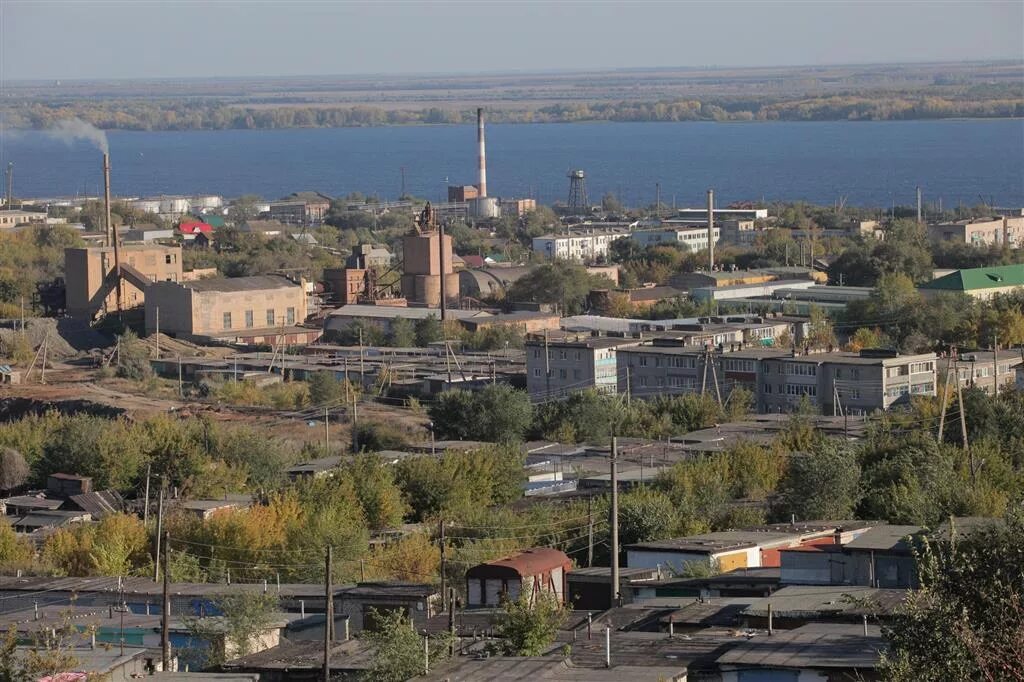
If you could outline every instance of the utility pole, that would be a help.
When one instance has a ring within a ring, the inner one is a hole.
[[[949,389],[949,384],[952,367],[952,354],[953,350],[951,346],[950,355],[947,359],[947,365],[945,375],[941,405],[941,409],[938,436],[938,442],[941,443],[944,437],[944,427],[945,417],[948,405]]]
[[[716,367],[713,353],[709,349],[709,359],[712,372],[712,376],[716,393],[717,400],[720,406],[724,407],[724,405],[718,380]]]
[[[352,443],[353,451],[357,453],[359,452],[358,419],[358,395],[354,389],[352,392],[352,421],[351,425],[352,431]]]
[[[324,411],[324,422],[325,444],[325,453],[329,453],[330,442],[329,439],[329,408],[325,406]]]
[[[455,601],[455,588],[449,587],[447,592],[448,598],[448,621],[450,640],[450,657],[455,657],[456,641]]]
[[[708,244],[709,266],[709,272],[714,271],[714,252],[715,248],[714,233],[714,191],[711,189],[707,189],[707,234]]]
[[[611,504],[610,515],[611,559],[611,603],[612,607],[618,606],[619,588],[619,544],[618,521],[618,483],[617,460],[618,448],[617,437],[612,437],[612,444],[610,462]]]
[[[660,219],[661,212],[660,208],[661,204],[661,193],[660,182],[656,182],[656,194],[655,213],[656,217]]]
[[[917,186],[916,191],[916,215],[917,223],[920,224],[922,223],[922,190],[920,186]]]
[[[993,396],[998,398],[999,392],[998,354],[998,347],[997,334],[993,333],[993,383],[994,381],[993,390]]]
[[[593,497],[588,495],[588,542],[587,565],[588,568],[592,567],[593,560],[594,536],[593,507]]]
[[[631,405],[631,369],[628,364],[625,369],[626,373],[626,399],[627,405]]]
[[[963,400],[961,383],[959,379],[958,362],[956,369],[957,369],[956,386],[959,409],[959,416],[961,427],[962,442],[964,451],[969,455],[969,464],[972,481],[973,483],[975,479],[975,468],[973,452],[970,450],[969,446],[965,415],[965,408]]]
[[[160,359],[160,345],[159,341],[160,327],[160,318],[159,305],[155,309],[155,343],[156,359]]]
[[[446,569],[447,567],[445,525],[443,517],[439,521],[440,562],[440,579],[442,602],[442,609],[446,608],[445,607],[444,601],[447,597],[446,582]]]
[[[147,463],[146,471],[145,488],[144,518],[144,527],[148,527],[150,491],[151,464]]]
[[[161,634],[162,667],[164,672],[169,672],[170,668],[170,640],[169,636],[170,632],[169,623],[171,602],[170,598],[169,583],[168,556],[167,547],[169,544],[169,532],[164,536],[165,546],[165,552],[163,558],[164,569],[163,574],[162,597]]]
[[[183,374],[181,358],[180,353],[177,356],[178,382],[178,390],[179,398],[183,398]]]
[[[548,330],[544,329],[544,344],[545,366],[546,387],[545,394],[545,400],[549,400],[551,397],[551,377],[550,360],[549,343]]]
[[[157,527],[155,549],[154,572],[154,582],[158,581],[160,577],[161,543],[163,514],[165,490],[165,483],[162,475],[161,478],[161,486],[158,499],[157,520]]]
[[[330,682],[330,653],[333,630],[333,595],[331,582],[332,564],[332,547],[328,546],[326,550],[325,567],[325,624],[324,641],[323,664],[323,682]]]

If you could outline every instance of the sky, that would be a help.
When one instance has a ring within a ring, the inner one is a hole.
[[[755,66],[1024,59],[1024,0],[939,0],[755,2],[536,1],[394,2],[186,0],[0,0],[0,79],[103,79],[500,72],[648,67]]]

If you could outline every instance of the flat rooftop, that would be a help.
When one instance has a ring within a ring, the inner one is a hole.
[[[689,553],[712,554],[797,541],[801,538],[799,533],[751,530],[724,531],[663,540],[631,544],[626,546],[626,550],[655,551],[669,551]]]

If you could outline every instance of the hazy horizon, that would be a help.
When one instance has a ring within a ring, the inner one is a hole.
[[[1024,23],[1024,3],[1011,0],[975,2],[728,2],[544,3],[298,2],[278,3],[256,1],[133,3],[50,0],[4,0],[0,5],[0,78],[5,81],[190,79],[469,76],[479,74],[560,73],[669,69],[734,69],[1008,61],[1024,61],[1020,30]]]

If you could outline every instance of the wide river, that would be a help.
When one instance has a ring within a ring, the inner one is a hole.
[[[828,205],[844,197],[851,206],[912,205],[916,186],[922,186],[926,202],[944,201],[944,207],[984,202],[1004,206],[1024,206],[1024,120],[947,120],[892,122],[604,123],[489,125],[487,131],[488,185],[491,196],[532,196],[544,203],[567,200],[569,168],[584,168],[589,199],[596,203],[606,191],[615,193],[631,205],[654,203],[656,183],[660,183],[663,203],[699,207],[706,189],[713,186],[721,203],[742,200],[804,200]],[[119,196],[213,193],[230,197],[253,193],[272,200],[297,190],[318,190],[335,196],[357,191],[387,199],[400,195],[403,166],[407,192],[437,200],[447,184],[476,183],[475,126],[423,126],[368,128],[109,133],[113,170],[113,193]],[[83,140],[67,144],[43,132],[0,131],[0,163],[14,162],[14,195],[51,197],[100,192],[100,154]]]

